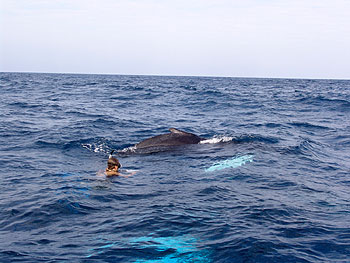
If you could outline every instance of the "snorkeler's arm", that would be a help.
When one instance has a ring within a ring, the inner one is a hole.
[[[124,174],[121,173],[113,170],[107,170],[106,168],[105,174],[107,177],[118,176],[125,177],[129,177],[135,174],[136,174],[137,171],[131,171],[130,173]]]
[[[136,174],[137,171],[133,171],[127,174],[123,174],[119,173],[118,175],[124,177],[129,177],[135,174]]]

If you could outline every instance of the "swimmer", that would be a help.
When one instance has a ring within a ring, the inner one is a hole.
[[[135,171],[131,172],[128,174],[123,174],[119,172],[119,170],[121,167],[121,165],[118,159],[112,156],[112,155],[114,151],[112,151],[107,162],[107,167],[105,171],[105,174],[107,177],[116,176],[128,177],[133,175],[137,172]]]

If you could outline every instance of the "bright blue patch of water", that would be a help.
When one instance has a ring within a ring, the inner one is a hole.
[[[155,259],[140,259],[135,261],[135,263],[155,263],[162,262],[169,263],[192,262],[198,262],[203,263],[212,262],[207,255],[209,255],[207,251],[200,251],[196,248],[196,244],[197,240],[191,236],[169,237],[156,237],[146,236],[144,237],[137,238],[130,240],[131,244],[136,247],[146,249],[152,248],[160,252],[168,251],[168,255],[161,256],[157,255]]]
[[[253,155],[243,155],[245,156],[235,157],[214,163],[213,165],[206,169],[204,170],[207,172],[211,172],[228,168],[236,168],[241,166],[247,163],[248,162],[253,162]]]

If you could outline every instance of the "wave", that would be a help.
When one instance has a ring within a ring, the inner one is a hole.
[[[305,139],[301,141],[296,145],[294,146],[289,146],[283,149],[282,151],[283,153],[292,154],[297,156],[310,157],[313,159],[316,158],[320,161],[320,155],[325,155],[322,151],[323,147],[322,145],[316,142],[309,139]]]
[[[316,100],[320,100],[319,101],[331,104],[337,104],[338,106],[347,107],[349,108],[350,106],[350,101],[346,100],[347,99],[331,98],[327,98],[323,96],[318,96],[314,99]]]
[[[39,108],[44,106],[42,104],[38,104],[25,102],[24,101],[22,102],[13,102],[8,104],[8,106],[22,109],[23,108],[28,108],[30,109],[35,108]]]
[[[320,95],[316,95],[318,96],[309,96],[300,98],[294,101],[297,103],[304,103],[309,105],[310,104],[316,106],[327,107],[334,110],[346,111],[350,110],[350,101],[342,98],[343,99],[337,98],[328,98],[324,96]]]
[[[77,140],[73,140],[66,142],[61,140],[55,141],[51,141],[48,139],[41,138],[34,143],[36,148],[45,149],[57,149],[67,151],[83,149],[87,150],[94,153],[102,153],[107,154],[111,152],[114,148],[114,142],[102,137],[96,138],[90,138]]]
[[[234,138],[233,141],[235,143],[252,143],[257,142],[271,144],[275,144],[279,142],[279,139],[275,137],[269,137],[261,135],[251,134],[247,134],[249,135],[242,135]]]
[[[98,208],[92,207],[82,203],[83,202],[74,201],[75,198],[67,197],[62,198],[53,200],[46,200],[47,203],[40,206],[33,207],[28,211],[21,209],[14,209],[10,208],[4,211],[4,217],[11,217],[11,220],[6,220],[6,222],[1,224],[2,230],[13,231],[32,231],[33,229],[37,229],[45,227],[55,222],[60,221],[61,216],[80,215],[85,215],[90,213],[93,211],[98,210]]]
[[[68,115],[73,115],[75,117],[84,118],[82,119],[88,118],[86,119],[92,118],[90,119],[104,120],[105,115],[99,114],[97,114],[87,113],[82,110],[75,110],[69,109],[71,110],[65,111],[65,115],[70,116]]]
[[[287,124],[295,127],[297,127],[311,129],[319,129],[323,130],[326,129],[330,129],[330,128],[325,126],[314,124],[307,122],[291,122]]]

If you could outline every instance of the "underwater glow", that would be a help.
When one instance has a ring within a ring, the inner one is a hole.
[[[207,172],[210,172],[218,170],[220,170],[228,168],[236,168],[245,164],[248,162],[253,162],[253,155],[244,155],[246,156],[236,157],[221,161],[215,163],[210,167],[204,170]]]
[[[198,240],[191,236],[183,235],[184,236],[172,237],[156,237],[146,236],[138,238],[133,239],[130,241],[133,245],[137,245],[139,248],[143,248],[147,249],[154,248],[156,251],[164,253],[164,252],[169,250],[169,254],[159,257],[155,259],[141,259],[134,262],[137,263],[178,263],[193,262],[208,263],[212,261],[208,257],[209,255],[207,251],[200,251],[195,245]]]

